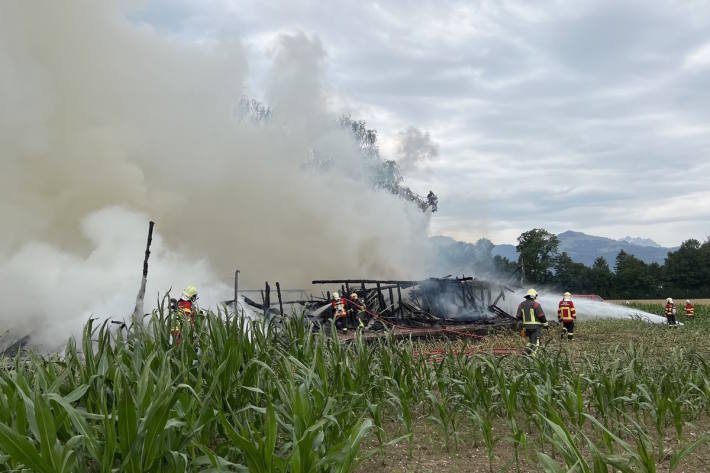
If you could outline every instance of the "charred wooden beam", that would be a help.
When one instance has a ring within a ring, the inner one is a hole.
[[[279,282],[276,282],[277,294],[279,306],[280,314],[283,318],[284,313],[283,308],[282,298],[280,284]]]

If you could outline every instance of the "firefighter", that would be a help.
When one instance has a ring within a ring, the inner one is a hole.
[[[676,308],[673,299],[669,297],[666,299],[666,303],[664,313],[667,319],[669,327],[676,327]]]
[[[686,300],[685,303],[685,314],[687,319],[692,320],[694,317],[694,306],[691,302],[690,300]]]
[[[347,318],[346,301],[344,297],[341,297],[337,291],[332,293],[331,307],[333,312],[333,316],[335,320],[336,326],[341,325],[343,333],[348,331],[347,323]]]
[[[364,321],[366,318],[366,307],[363,301],[360,301],[357,293],[353,292],[350,297],[350,305],[349,312],[354,325],[357,320],[357,326],[361,329],[365,327]]]
[[[576,310],[573,302],[571,298],[571,293],[565,291],[563,298],[559,303],[558,310],[558,322],[562,323],[563,328],[561,337],[564,338],[565,334],[570,341],[574,339],[574,329],[576,318]]]
[[[516,318],[522,320],[524,332],[528,339],[528,343],[525,352],[530,355],[535,355],[540,345],[540,335],[541,327],[546,328],[549,326],[542,308],[539,302],[537,302],[537,292],[532,288],[527,291],[525,296],[525,300],[519,304],[516,314]]]
[[[183,291],[181,298],[177,304],[177,314],[189,318],[191,325],[194,325],[196,310],[197,312],[196,302],[198,298],[198,292],[196,286],[188,286]],[[178,347],[180,345],[181,341],[179,326],[175,325],[171,331],[171,343],[172,345],[173,339]]]

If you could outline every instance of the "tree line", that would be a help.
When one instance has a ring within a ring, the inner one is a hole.
[[[519,255],[517,263],[499,255],[492,259],[495,271],[500,274],[513,274],[522,270],[526,285],[545,285],[576,293],[596,294],[606,299],[656,298],[675,297],[691,298],[710,297],[710,238],[703,243],[693,239],[685,240],[677,250],[669,253],[662,265],[654,262],[649,264],[622,250],[617,254],[612,268],[605,258],[599,256],[590,267],[572,260],[566,252],[559,252],[559,241],[557,236],[543,229],[534,229],[520,234],[516,248]]]

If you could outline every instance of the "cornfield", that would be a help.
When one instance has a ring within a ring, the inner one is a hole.
[[[193,326],[178,320],[161,306],[142,324],[114,332],[88,321],[79,346],[70,339],[62,356],[44,357],[34,354],[5,361],[0,373],[0,471],[71,472],[184,472],[188,471],[261,472],[347,472],[364,468],[396,448],[413,456],[418,426],[422,421],[435,428],[441,446],[454,453],[470,442],[486,451],[486,460],[466,471],[534,470],[547,472],[674,471],[708,441],[707,433],[689,439],[687,426],[710,415],[710,368],[704,353],[682,345],[672,346],[639,340],[588,353],[570,353],[560,345],[549,344],[534,357],[517,355],[499,356],[484,351],[473,354],[459,343],[445,343],[441,357],[423,356],[430,346],[388,336],[368,344],[360,336],[347,346],[313,331],[297,314],[280,324],[226,317],[222,312],[204,314]],[[182,344],[170,344],[170,328],[179,323]],[[699,331],[707,332],[706,312],[697,311]],[[665,338],[668,328],[652,327],[646,329]]]

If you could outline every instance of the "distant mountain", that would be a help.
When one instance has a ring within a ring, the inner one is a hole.
[[[518,253],[516,249],[515,245],[507,244],[501,244],[495,246],[492,253],[494,257],[499,255],[508,259],[512,261],[517,261],[518,257]]]
[[[634,245],[660,248],[663,247],[654,241],[654,240],[646,238],[642,238],[626,236],[618,241],[623,241]]]
[[[662,265],[668,253],[678,248],[668,248],[657,246],[641,245],[622,240],[618,240],[585,234],[580,232],[566,231],[558,235],[560,243],[559,252],[566,252],[575,261],[591,266],[597,257],[602,255],[613,268],[616,257],[621,250],[633,255],[647,263],[657,262]]]
[[[671,248],[661,247],[651,239],[635,238],[627,237],[621,240],[617,240],[571,231],[566,231],[557,235],[560,242],[559,252],[565,252],[575,261],[591,266],[596,258],[600,256],[604,257],[612,268],[620,250],[633,255],[647,263],[657,262],[662,265],[668,252],[677,250],[677,247]],[[482,254],[487,248],[483,243],[489,240],[480,240],[475,244],[460,242],[447,237],[431,237],[436,242],[437,254],[444,262],[444,266],[449,267],[469,268],[472,260],[480,259]],[[517,261],[518,255],[514,245],[509,244],[493,245],[492,256],[500,255],[512,261]]]

